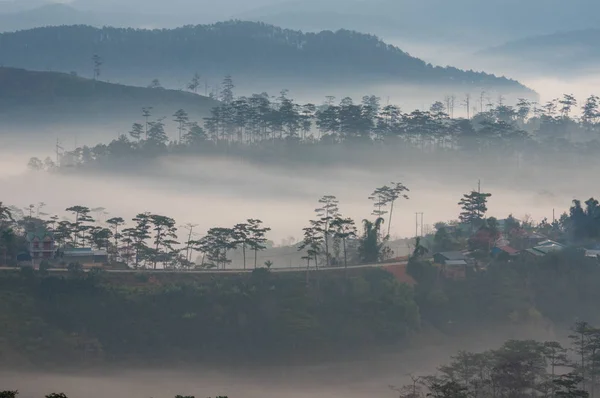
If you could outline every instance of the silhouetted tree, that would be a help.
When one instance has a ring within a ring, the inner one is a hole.
[[[103,65],[103,61],[101,57],[99,55],[95,54],[92,56],[93,68],[93,79],[96,80],[100,77],[101,71],[101,66]]]
[[[192,78],[190,82],[187,86],[187,88],[195,93],[197,93],[197,91],[200,86],[200,75],[196,72]]]
[[[351,239],[356,237],[357,232],[354,220],[350,218],[343,218],[338,216],[331,221],[331,226],[334,231],[335,237],[341,239],[343,244],[344,268],[347,269],[347,244],[346,246],[347,239]]]
[[[331,223],[339,214],[339,208],[338,206],[339,202],[335,196],[331,195],[324,195],[319,201],[320,207],[314,210],[319,218],[318,220],[322,230],[325,247],[326,266],[330,266],[329,238],[333,232],[331,228]]]

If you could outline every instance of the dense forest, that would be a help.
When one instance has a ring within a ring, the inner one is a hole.
[[[394,104],[382,104],[380,97],[365,95],[359,103],[348,97],[340,100],[329,96],[321,105],[296,103],[285,89],[275,98],[266,93],[235,97],[233,78],[226,76],[216,97],[221,101],[204,120],[193,120],[183,108],[170,115],[156,114],[146,107],[132,126],[128,135],[124,134],[107,144],[102,143],[92,147],[86,146],[62,153],[58,160],[47,159],[46,166],[40,159],[31,159],[30,168],[37,170],[45,168],[51,170],[89,166],[110,167],[119,159],[132,163],[138,159],[173,154],[208,156],[223,154],[253,158],[259,161],[277,160],[283,162],[296,161],[306,163],[337,160],[335,148],[357,149],[356,159],[368,157],[371,164],[378,162],[368,148],[392,152],[378,158],[393,162],[397,158],[407,160],[408,164],[425,153],[441,161],[456,161],[456,154],[469,153],[468,160],[485,160],[485,164],[504,167],[508,164],[545,165],[559,160],[571,165],[579,163],[585,154],[594,155],[599,145],[598,137],[600,117],[598,97],[593,95],[581,103],[572,94],[541,104],[521,98],[515,106],[506,104],[502,95],[495,100],[483,91],[478,97],[449,95],[434,103],[426,110],[406,112]],[[340,157],[342,162],[351,159],[345,154]],[[189,87],[195,87],[193,78]]]
[[[344,30],[335,32],[305,33],[258,23],[232,21],[210,25],[187,26],[175,29],[150,30],[69,26],[39,28],[0,35],[0,65],[37,70],[47,70],[67,72],[74,71],[82,75],[92,76],[94,54],[103,60],[102,71],[103,78],[122,81],[134,79],[147,81],[192,75],[197,72],[214,78],[228,72],[242,79],[259,78],[275,79],[284,77],[289,84],[296,81],[341,81],[389,83],[443,84],[469,88],[485,87],[529,94],[533,93],[515,81],[478,72],[460,70],[450,67],[435,67],[383,42],[375,36]]]

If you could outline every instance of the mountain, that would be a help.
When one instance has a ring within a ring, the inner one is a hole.
[[[29,10],[0,14],[0,31],[7,32],[28,29],[45,26],[53,26],[82,24],[102,26],[102,22],[91,13],[82,12],[66,4],[54,3],[56,4],[46,4]]]
[[[583,73],[590,71],[596,72],[600,63],[600,29],[587,29],[530,37],[506,43],[500,46],[493,47],[477,53],[477,56],[485,58],[491,62],[518,65],[522,68],[526,68],[532,72],[540,72],[558,74],[573,74],[574,72]]]
[[[206,97],[191,93],[172,90],[127,86],[86,79],[68,74],[52,72],[38,72],[2,67],[0,71],[0,124],[4,133],[11,132],[6,126],[19,126],[24,128],[31,125],[50,126],[60,125],[62,129],[67,125],[83,124],[90,128],[96,126],[128,128],[133,122],[141,120],[141,107],[152,107],[154,115],[158,117],[165,116],[169,118],[179,109],[187,110],[192,120],[200,121],[217,102]],[[115,135],[116,130],[110,130],[111,137]]]
[[[427,40],[439,42],[462,42],[486,44],[495,43],[531,35],[548,34],[554,32],[559,28],[567,30],[596,27],[600,22],[600,3],[596,0],[573,0],[566,3],[562,0],[505,0],[499,1],[459,0],[295,0],[257,8],[248,12],[238,12],[235,17],[284,25],[291,28],[304,29],[334,29],[345,23],[344,28],[355,29],[389,37],[404,38],[412,40]]]
[[[36,70],[71,71],[90,76],[92,69],[92,56],[96,54],[103,59],[102,74],[104,79],[145,85],[156,77],[169,86],[181,87],[199,70],[205,79],[220,79],[227,74],[233,75],[237,82],[251,82],[260,87],[264,84],[280,84],[278,88],[309,84],[344,84],[365,85],[410,84],[457,87],[465,90],[484,87],[504,91],[528,91],[516,81],[479,72],[465,71],[450,67],[435,67],[398,49],[385,43],[374,36],[345,30],[334,32],[304,33],[259,23],[233,21],[210,25],[187,26],[175,29],[150,30],[69,26],[40,28],[24,31],[0,34],[0,65]]]
[[[51,2],[44,0],[0,0],[0,13],[13,13],[30,10],[44,5],[51,4]]]
[[[185,20],[189,23],[194,20],[198,23],[201,21],[208,21],[212,22],[230,18],[234,9],[237,12],[246,12],[258,7],[266,7],[289,1],[289,0],[173,0],[166,1],[128,0],[73,0],[70,5],[80,10],[102,13],[113,13],[117,10],[120,12],[132,14],[145,14],[149,15],[170,17],[177,16]]]

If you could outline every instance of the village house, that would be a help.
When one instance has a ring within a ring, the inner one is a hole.
[[[58,257],[60,261],[67,264],[74,263],[79,263],[85,268],[93,267],[102,265],[108,262],[108,254],[106,250],[95,250],[91,248],[67,248],[58,252]]]
[[[555,241],[550,240],[546,240],[538,243],[538,245],[534,247],[525,250],[523,253],[530,256],[535,257],[542,257],[548,254],[564,250],[567,247]]]
[[[444,276],[450,279],[462,279],[466,278],[468,268],[470,267],[468,259],[463,252],[455,251],[451,252],[441,252],[434,254],[433,259],[434,259],[434,263],[440,265]]]
[[[26,239],[28,244],[28,248],[31,260],[34,264],[38,264],[43,260],[49,260],[55,257],[56,249],[56,243],[52,233],[44,229],[40,229],[26,233]]]
[[[520,252],[520,251],[507,245],[502,245],[504,246],[497,246],[492,249],[491,252],[492,257],[502,260],[508,260],[516,258]]]

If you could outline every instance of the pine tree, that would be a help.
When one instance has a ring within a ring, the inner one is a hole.
[[[482,221],[487,211],[487,199],[492,195],[489,193],[484,193],[473,191],[471,193],[465,194],[459,203],[458,203],[462,210],[459,217],[460,221],[464,223],[469,224],[474,227],[478,223]]]

